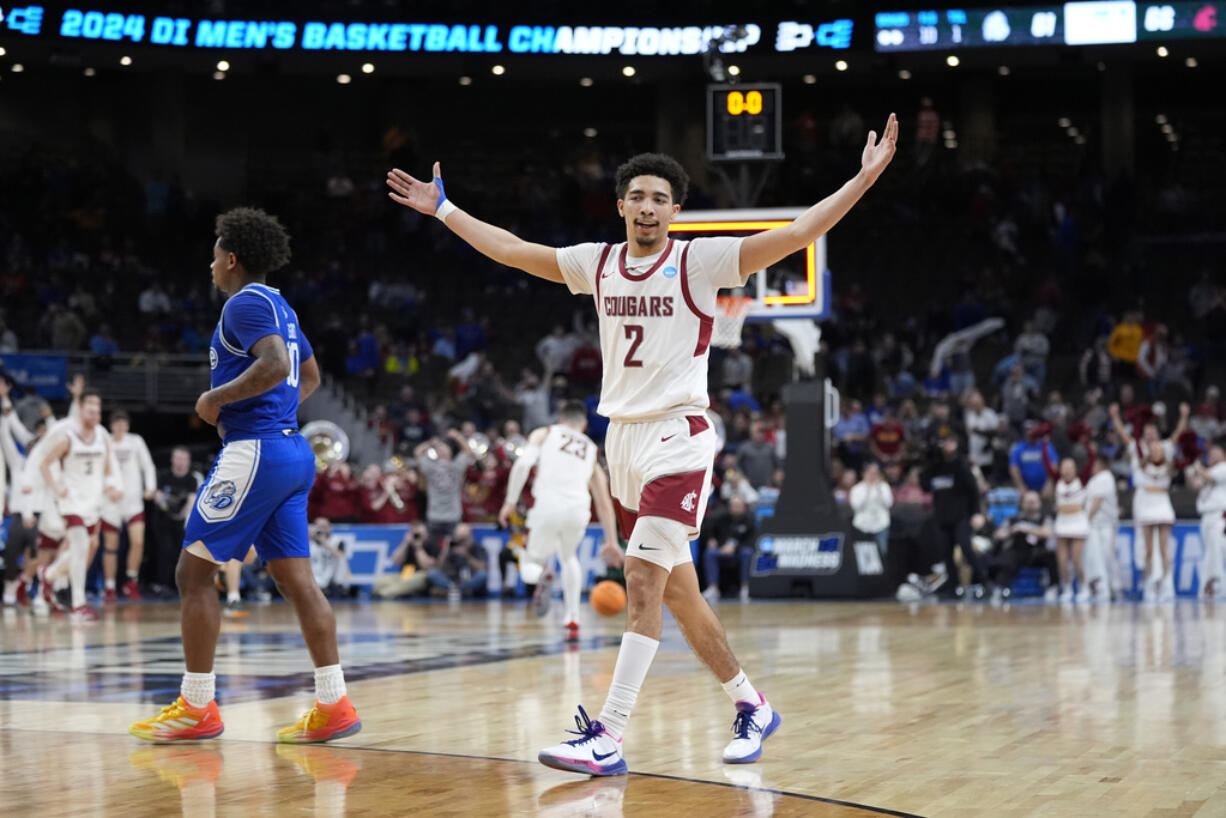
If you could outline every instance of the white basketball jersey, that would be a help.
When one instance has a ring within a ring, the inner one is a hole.
[[[124,493],[126,498],[141,496],[144,491],[153,490],[157,487],[156,472],[146,444],[140,436],[130,432],[121,440],[116,440],[112,437],[111,446],[119,471]]]
[[[547,435],[540,448],[532,491],[535,507],[547,507],[551,509],[581,509],[586,513],[591,503],[589,485],[595,465],[598,452],[596,444],[585,434],[561,424],[556,424],[549,427]]]
[[[63,430],[69,442],[69,450],[63,458],[63,474],[62,481],[68,492],[68,496],[59,500],[61,514],[88,517],[96,517],[101,506],[106,476],[105,472],[109,442],[109,433],[100,425],[95,427],[92,441],[86,442],[77,423],[73,422]]]
[[[604,368],[599,413],[617,422],[638,422],[703,413],[708,406],[707,371],[716,294],[719,289],[740,286],[740,238],[721,237],[679,241],[670,238],[662,253],[646,257],[630,257],[627,244],[584,244],[558,249],[556,259],[572,293],[594,295]]]
[[[64,431],[76,422],[71,419],[63,419],[49,423],[49,427],[33,446],[29,449],[20,480],[13,485],[22,493],[21,508],[24,513],[32,514],[44,511],[53,500],[50,490],[41,474],[41,464],[53,441],[59,439]],[[49,468],[53,478],[58,480],[62,477],[63,471],[60,462],[56,461],[50,464]]]
[[[1114,476],[1110,470],[1103,470],[1092,476],[1087,484],[1087,503],[1096,498],[1101,498],[1101,502],[1092,522],[1097,525],[1114,525],[1118,520],[1119,515],[1118,504],[1118,498]]]

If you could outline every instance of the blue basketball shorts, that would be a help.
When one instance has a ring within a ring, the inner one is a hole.
[[[224,445],[198,495],[186,525],[183,548],[200,541],[216,561],[222,563],[232,559],[243,559],[253,544],[263,560],[291,557],[309,558],[307,499],[315,477],[314,456],[309,444],[300,434],[295,432],[271,437],[234,440]]]

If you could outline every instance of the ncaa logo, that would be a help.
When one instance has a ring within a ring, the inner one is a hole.
[[[670,265],[670,266],[664,268],[662,273],[665,278],[672,278],[678,275],[678,269],[674,266]]]
[[[209,350],[210,370],[216,369],[218,362],[218,355],[215,348],[210,346]]]
[[[236,485],[233,481],[225,480],[209,486],[204,502],[208,506],[218,511],[222,511],[230,507],[234,502],[237,489]]]

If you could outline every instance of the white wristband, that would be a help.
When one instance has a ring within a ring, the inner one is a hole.
[[[445,223],[447,217],[458,209],[449,199],[445,199],[438,207],[434,215],[441,221]]]

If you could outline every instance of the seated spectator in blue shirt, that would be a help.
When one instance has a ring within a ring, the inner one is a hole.
[[[836,442],[839,456],[846,466],[858,471],[862,466],[867,448],[867,443],[871,428],[860,401],[853,400],[843,405],[842,416],[832,429]]]
[[[109,324],[104,323],[99,327],[98,332],[93,335],[90,340],[90,350],[93,355],[100,356],[113,356],[119,353],[119,348],[117,343],[113,338]]]
[[[1028,490],[1041,492],[1047,484],[1049,477],[1043,461],[1043,446],[1047,447],[1048,460],[1055,463],[1060,459],[1052,443],[1037,439],[1032,428],[1028,429],[1024,439],[1014,444],[1010,452],[1009,463],[1009,470],[1015,487],[1022,493]]]

